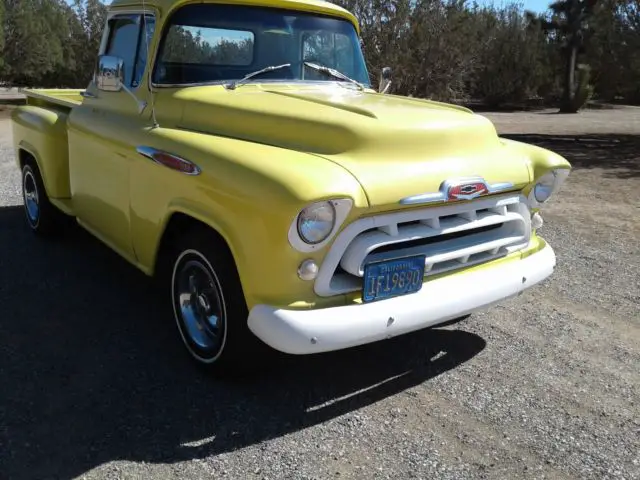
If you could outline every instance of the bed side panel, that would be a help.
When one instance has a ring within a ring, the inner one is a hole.
[[[46,191],[49,197],[62,199],[70,197],[68,151],[67,120],[70,109],[53,105],[39,106],[28,105],[19,107],[12,112],[14,146],[16,150],[16,158],[19,163],[21,157],[20,152],[25,150],[35,158],[42,175]]]

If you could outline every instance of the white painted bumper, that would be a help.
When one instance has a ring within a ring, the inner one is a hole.
[[[462,316],[518,294],[549,276],[553,271],[556,261],[554,250],[547,244],[542,250],[523,259],[499,263],[494,267],[457,275],[449,276],[426,282],[421,290],[417,293],[366,304],[356,304],[312,310],[287,310],[265,305],[256,305],[249,313],[248,324],[251,331],[274,349],[291,354],[309,354],[342,349],[385,339],[438,324]]]

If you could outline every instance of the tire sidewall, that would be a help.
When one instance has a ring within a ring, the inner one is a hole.
[[[191,247],[182,249],[174,258],[170,279],[171,285],[171,302],[173,309],[174,319],[183,342],[190,354],[195,360],[204,365],[213,365],[219,363],[225,352],[229,327],[228,307],[224,290],[219,276],[211,262],[203,252],[196,248]],[[223,316],[224,326],[224,331],[221,344],[215,356],[211,358],[202,355],[202,349],[197,346],[190,337],[184,324],[181,316],[178,311],[178,301],[175,296],[176,284],[176,274],[184,263],[190,260],[197,260],[206,268],[211,275],[220,298]]]

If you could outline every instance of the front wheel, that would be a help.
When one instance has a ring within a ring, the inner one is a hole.
[[[190,354],[200,366],[214,373],[224,375],[250,372],[260,361],[257,357],[264,354],[268,347],[250,332],[247,324],[248,312],[237,270],[233,258],[223,242],[210,232],[203,228],[198,228],[186,235],[173,250],[170,280],[173,311],[176,324],[183,342]]]

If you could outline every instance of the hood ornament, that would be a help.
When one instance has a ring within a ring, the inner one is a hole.
[[[403,198],[398,202],[403,205],[413,205],[452,202],[464,200],[472,200],[481,196],[498,193],[513,189],[514,185],[509,182],[502,182],[493,184],[489,184],[481,177],[467,177],[465,178],[450,179],[443,182],[438,192],[428,192]]]

